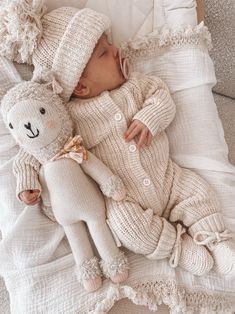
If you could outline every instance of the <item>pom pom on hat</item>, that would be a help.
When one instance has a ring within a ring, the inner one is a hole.
[[[6,58],[19,63],[27,62],[28,64],[32,64],[32,55],[38,44],[42,35],[43,31],[41,19],[46,10],[46,6],[44,4],[44,0],[5,0],[1,3],[0,12],[0,55],[6,57]]]

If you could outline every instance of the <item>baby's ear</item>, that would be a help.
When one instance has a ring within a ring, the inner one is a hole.
[[[91,89],[89,83],[89,82],[86,78],[82,77],[81,77],[76,87],[73,92],[73,95],[79,98],[85,98],[89,97],[90,93],[91,93]]]

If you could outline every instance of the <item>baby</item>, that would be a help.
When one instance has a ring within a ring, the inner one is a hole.
[[[216,196],[208,184],[194,172],[181,168],[169,158],[169,145],[165,130],[173,120],[175,113],[175,106],[167,87],[159,78],[136,73],[132,73],[129,77],[122,70],[125,60],[121,59],[117,48],[108,41],[105,32],[110,26],[106,16],[88,9],[61,8],[45,14],[43,5],[35,8],[30,8],[33,13],[27,21],[38,26],[40,18],[42,23],[38,30],[31,34],[29,49],[24,41],[24,49],[19,49],[22,45],[22,41],[14,42],[14,49],[9,49],[9,35],[6,49],[1,50],[2,54],[14,60],[32,62],[35,68],[34,78],[46,81],[45,70],[51,70],[63,89],[61,96],[67,102],[73,94],[73,99],[69,102],[68,107],[74,121],[76,132],[82,135],[86,147],[123,180],[127,191],[127,198],[120,202],[105,198],[109,225],[123,246],[150,259],[168,258],[172,267],[179,266],[196,275],[202,275],[213,269],[222,274],[235,275],[235,248],[229,232],[225,227]],[[22,186],[21,199],[33,203],[38,201],[38,192],[34,189],[34,197],[30,199]],[[36,15],[38,20],[33,20]]]
[[[207,183],[200,177],[190,170],[181,168],[170,159],[168,139],[164,131],[174,118],[175,112],[175,106],[167,87],[159,78],[133,72],[127,80],[124,76],[122,70],[123,60],[119,63],[120,58],[118,49],[107,41],[107,36],[103,34],[99,40],[73,93],[75,97],[69,104],[70,111],[76,123],[77,130],[84,138],[86,144],[92,152],[121,177],[127,188],[127,196],[125,200],[118,203],[106,198],[107,213],[109,224],[123,245],[136,253],[143,254],[152,259],[170,258],[170,265],[174,267],[178,265],[196,275],[203,275],[212,268],[220,273],[235,275],[235,256],[234,245],[224,225],[221,213],[218,212],[219,205],[215,194]]]

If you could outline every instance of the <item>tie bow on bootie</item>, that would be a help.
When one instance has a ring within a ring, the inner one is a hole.
[[[194,238],[194,242],[199,245],[203,247],[204,244],[207,247],[211,254],[214,260],[214,266],[213,270],[221,274],[231,276],[233,279],[235,276],[235,243],[232,237],[232,233],[227,229],[222,232],[198,231],[200,232],[195,233]]]
[[[177,232],[176,239],[172,254],[169,261],[170,266],[174,268],[178,266],[179,261],[181,254],[181,241],[182,241],[181,237],[186,231],[184,227],[183,229],[183,226],[179,224],[177,224],[176,231]]]
[[[207,245],[214,246],[218,244],[219,242],[227,240],[233,237],[230,231],[226,229],[222,232],[218,232],[202,231],[195,233],[194,238],[195,243],[199,245]]]

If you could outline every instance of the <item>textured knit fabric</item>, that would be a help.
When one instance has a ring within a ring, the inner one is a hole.
[[[207,183],[194,173],[188,170],[182,169],[169,158],[169,145],[165,130],[174,118],[175,112],[175,106],[165,84],[158,78],[144,76],[140,74],[133,74],[130,79],[120,88],[111,92],[106,92],[95,98],[88,100],[82,100],[74,99],[70,104],[71,115],[77,123],[77,130],[84,136],[85,144],[90,149],[108,166],[122,178],[127,188],[127,199],[119,203],[115,203],[107,199],[106,201],[108,218],[113,230],[117,234],[123,245],[137,253],[145,254],[150,258],[158,259],[170,256],[175,239],[175,232],[171,225],[166,219],[173,222],[182,221],[187,228],[201,219],[218,211],[218,205],[213,192]],[[134,139],[129,143],[125,142],[123,135],[132,119],[137,119],[147,125],[154,137],[150,147],[144,147],[138,152]],[[213,228],[217,231],[218,225],[224,228],[221,216],[217,214],[217,223],[211,222]]]
[[[62,95],[65,100],[69,99],[92,53],[95,46],[102,34],[104,32],[109,28],[110,22],[107,17],[99,13],[89,9],[78,10],[74,8],[66,7],[67,8],[62,7],[47,14],[43,17],[42,23],[44,32],[43,34],[43,38],[33,56],[33,62],[35,69],[34,76],[38,76],[44,79],[44,72],[45,68],[51,70],[56,73],[57,78],[63,89]]]
[[[41,166],[41,163],[32,155],[28,153],[27,153],[22,149],[20,149],[14,161],[13,167],[13,171],[14,175],[19,178],[16,181],[16,196],[19,197],[19,194],[23,191],[36,189],[40,191],[41,194],[41,185],[38,178]],[[21,160],[25,161],[22,165]]]

